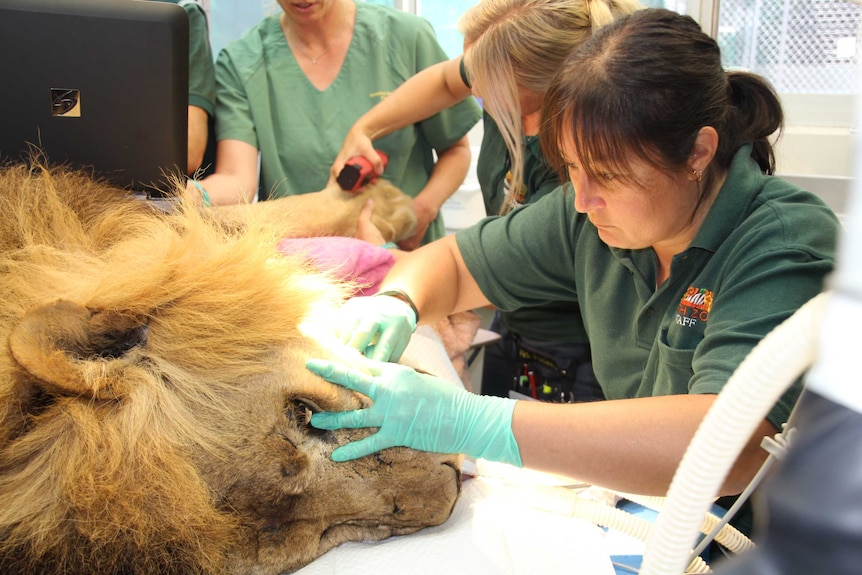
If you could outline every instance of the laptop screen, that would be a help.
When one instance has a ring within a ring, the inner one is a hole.
[[[0,133],[0,157],[5,161],[27,161],[34,149],[43,153],[50,165],[65,165],[89,170],[116,185],[157,197],[170,188],[169,175],[185,175],[187,157],[188,53],[188,21],[184,10],[175,4],[140,0],[0,0],[0,79],[0,108],[3,118]]]

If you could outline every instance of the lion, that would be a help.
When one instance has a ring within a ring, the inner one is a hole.
[[[367,435],[367,430],[322,431],[309,426],[310,415],[317,410],[350,410],[369,405],[369,398],[317,378],[303,367],[307,357],[338,358],[360,367],[363,358],[331,334],[332,317],[350,287],[312,268],[301,257],[280,255],[273,247],[288,229],[297,236],[347,230],[364,201],[361,196],[320,193],[316,199],[314,222],[297,218],[304,196],[222,211],[204,210],[185,200],[166,213],[84,174],[61,169],[18,165],[0,169],[0,294],[0,335],[3,339],[0,421],[0,573],[218,574],[275,574],[297,570],[342,542],[381,539],[444,523],[452,511],[461,487],[460,457],[393,448],[349,463],[333,463],[329,456],[336,446]],[[376,204],[386,220],[410,203],[383,191]],[[400,229],[383,230],[392,239],[409,234],[411,222],[407,215]]]

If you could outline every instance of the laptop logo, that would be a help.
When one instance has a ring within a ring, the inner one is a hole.
[[[81,102],[80,89],[51,88],[51,115],[54,117],[81,117]]]

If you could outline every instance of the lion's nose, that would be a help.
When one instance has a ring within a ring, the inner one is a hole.
[[[451,460],[446,460],[443,464],[449,467],[454,471],[455,475],[456,482],[457,488],[457,493],[460,494],[462,486],[462,474],[460,466],[456,462]]]

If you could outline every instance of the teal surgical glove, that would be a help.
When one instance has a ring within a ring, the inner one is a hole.
[[[403,353],[418,322],[417,314],[412,306],[400,298],[379,294],[368,297],[355,297],[348,300],[339,311],[341,324],[335,329],[341,340],[375,361],[397,361]]]
[[[419,373],[408,367],[389,363],[369,362],[373,376],[325,360],[310,359],[305,365],[310,371],[327,380],[368,396],[375,403],[371,407],[354,411],[315,413],[310,424],[321,429],[380,427],[379,431],[365,438],[337,448],[332,454],[333,461],[345,461],[365,456],[390,447],[403,446],[419,450],[442,453],[462,453],[470,456],[522,466],[519,448],[512,432],[512,416],[516,401],[506,398],[473,394],[440,378]]]

